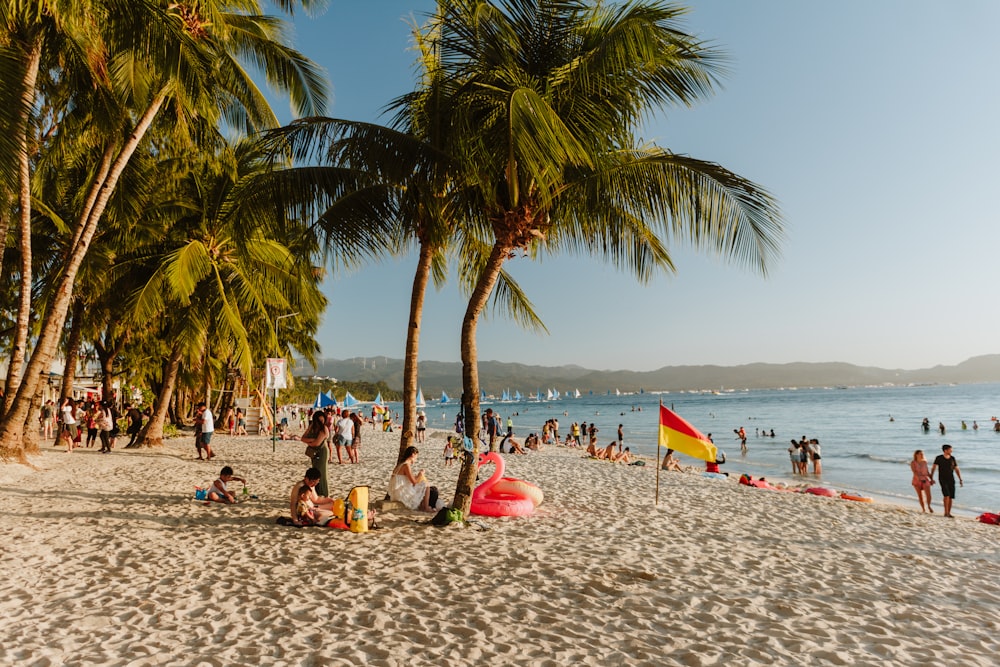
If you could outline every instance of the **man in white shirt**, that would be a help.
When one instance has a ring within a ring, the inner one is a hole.
[[[199,409],[204,408],[201,417],[201,435],[200,435],[202,446],[208,459],[215,457],[210,444],[214,430],[214,416],[208,406],[203,402],[198,405]]]
[[[346,447],[350,462],[354,462],[351,453],[351,447],[354,435],[354,422],[350,418],[350,411],[344,410],[340,418],[336,423],[336,434],[334,438],[334,444],[336,448],[338,463],[343,463],[342,459],[341,448]]]

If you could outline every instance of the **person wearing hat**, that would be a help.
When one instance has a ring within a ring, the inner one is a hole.
[[[426,422],[426,414],[421,410],[418,414],[416,422],[416,439],[419,444],[425,442]]]

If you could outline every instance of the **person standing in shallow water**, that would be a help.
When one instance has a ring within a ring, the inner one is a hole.
[[[931,505],[931,487],[934,482],[928,468],[924,454],[922,450],[916,450],[910,463],[910,467],[913,474],[912,485],[917,493],[922,512],[928,512],[933,513],[933,509]]]
[[[960,487],[964,485],[957,460],[951,456],[952,448],[949,444],[944,444],[942,448],[942,454],[937,456],[931,469],[930,475],[933,479],[934,472],[938,470],[938,480],[943,498],[944,517],[952,518],[951,509],[955,494],[955,477],[957,475]]]

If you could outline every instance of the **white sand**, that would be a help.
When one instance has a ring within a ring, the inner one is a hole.
[[[653,507],[654,470],[587,460],[576,450],[553,448],[525,457],[507,457],[509,474],[541,485],[547,498],[532,519],[480,519],[488,528],[423,526],[428,515],[400,512],[383,515],[384,530],[366,534],[276,526],[273,519],[287,511],[287,491],[307,467],[300,442],[280,443],[273,455],[269,438],[216,436],[217,459],[199,463],[187,437],[155,450],[65,453],[50,447],[33,459],[38,469],[0,464],[0,616],[0,665],[438,665],[503,664],[796,665],[994,665],[1000,646],[1000,528],[898,508],[759,490],[683,473],[662,474],[660,506]],[[331,465],[331,488],[342,494],[353,484],[369,483],[373,498],[382,498],[399,440],[366,430],[361,465]],[[194,502],[193,488],[210,482],[228,463],[260,499],[231,507]],[[422,465],[449,500],[459,467],[443,468],[440,433],[422,448]]]

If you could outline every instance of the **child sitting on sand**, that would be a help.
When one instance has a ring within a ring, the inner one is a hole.
[[[316,525],[318,522],[315,506],[311,499],[311,493],[312,489],[307,485],[303,484],[299,489],[295,518],[299,525],[306,526]]]
[[[220,472],[220,477],[214,481],[212,486],[208,494],[208,500],[218,502],[232,504],[236,502],[235,495],[228,490],[228,483],[234,480],[241,482],[245,487],[247,482],[244,478],[234,476],[234,470],[229,466],[224,466]]]

